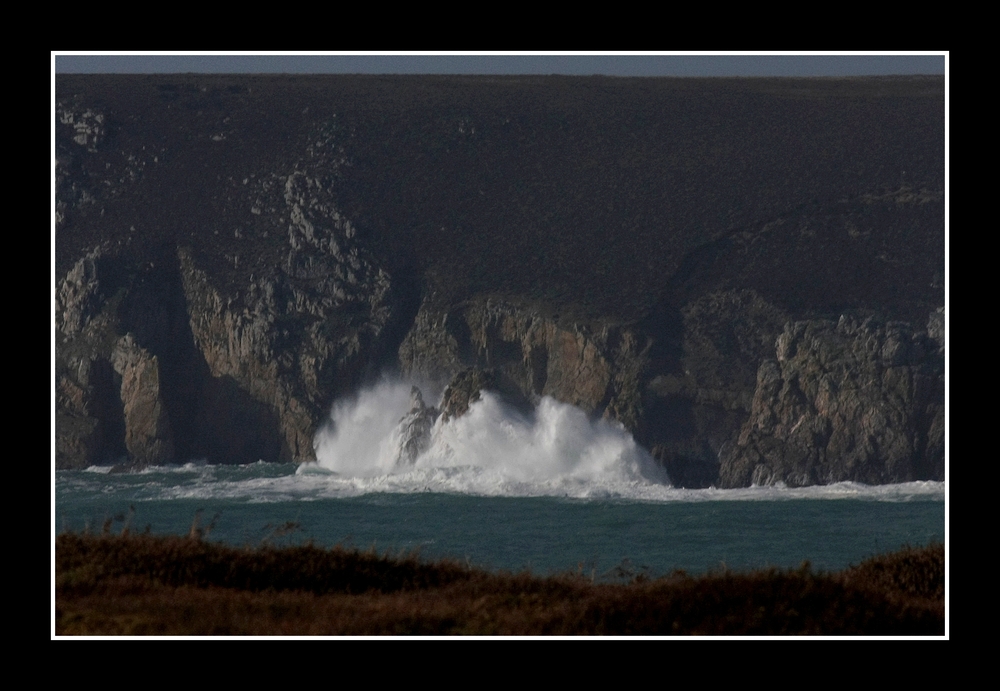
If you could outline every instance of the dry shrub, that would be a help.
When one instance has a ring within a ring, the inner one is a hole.
[[[412,555],[395,557],[339,548],[326,550],[314,546],[238,548],[188,538],[63,534],[56,541],[56,625],[58,634],[149,635],[582,635],[941,635],[944,631],[943,584],[944,552],[940,545],[876,557],[838,574],[815,574],[806,567],[791,571],[771,570],[739,574],[727,572],[695,577],[680,572],[660,579],[641,578],[626,584],[595,583],[576,574],[543,578],[524,573],[486,573],[452,561],[423,562]]]

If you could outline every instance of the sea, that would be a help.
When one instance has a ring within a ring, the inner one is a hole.
[[[580,409],[543,396],[531,412],[516,409],[488,391],[462,417],[436,421],[415,456],[404,451],[413,382],[387,378],[335,404],[315,440],[317,462],[298,465],[261,461],[244,465],[215,465],[198,460],[118,474],[108,465],[54,472],[54,523],[56,532],[145,532],[184,535],[197,531],[204,539],[239,546],[281,546],[308,542],[328,548],[337,545],[394,556],[415,553],[427,560],[446,558],[488,570],[548,574],[579,573],[608,583],[641,575],[655,577],[681,570],[691,573],[800,568],[806,561],[814,571],[834,571],[899,548],[947,541],[947,490],[944,481],[870,486],[849,482],[801,488],[778,485],[733,489],[674,489],[668,476],[620,424],[590,417]]]

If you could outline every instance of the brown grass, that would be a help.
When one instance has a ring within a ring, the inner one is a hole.
[[[938,545],[877,557],[837,574],[818,574],[808,570],[719,573],[696,577],[679,572],[654,581],[640,577],[627,584],[601,584],[574,574],[544,578],[526,574],[488,573],[451,561],[425,563],[413,556],[392,557],[339,548],[293,547],[235,548],[191,538],[63,534],[56,539],[56,635],[850,635],[942,635],[944,631],[944,548]]]

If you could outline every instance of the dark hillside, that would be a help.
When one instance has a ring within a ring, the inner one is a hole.
[[[313,153],[349,162],[336,181],[335,201],[395,269],[412,262],[421,271],[436,267],[462,295],[483,291],[593,304],[598,316],[620,315],[623,308],[637,317],[668,290],[669,281],[691,251],[724,238],[761,233],[765,224],[784,221],[812,240],[765,267],[747,267],[730,283],[767,282],[759,273],[789,272],[793,276],[770,288],[770,297],[808,308],[810,300],[792,294],[816,263],[829,261],[839,266],[823,272],[846,284],[841,265],[878,263],[851,272],[865,276],[868,299],[879,304],[901,292],[922,307],[941,302],[929,275],[922,285],[899,284],[891,262],[943,270],[943,81],[937,78],[828,80],[634,79],[613,78],[65,76],[59,80],[60,96],[81,92],[96,110],[107,111],[106,155],[96,157],[86,177],[106,177],[101,169],[135,148],[163,161],[142,167],[135,194],[107,207],[102,233],[115,226],[120,214],[149,237],[212,247],[214,230],[232,213],[242,179],[280,166],[291,153],[309,149],[313,137],[325,135],[337,151]],[[940,213],[895,220],[895,207],[874,200],[906,187]],[[829,226],[831,216],[861,222],[857,244],[834,248],[821,227],[809,237],[809,221]],[[68,270],[76,239],[93,245],[93,227],[60,234],[60,270]],[[868,239],[867,224],[896,226],[883,238]],[[861,296],[847,295],[830,311],[858,305]],[[896,252],[881,260],[872,249]]]
[[[910,324],[911,338],[927,339],[928,317],[944,304],[944,82],[938,77],[831,79],[688,79],[529,77],[66,75],[57,77],[57,281],[64,282],[84,256],[93,255],[94,276],[62,290],[60,363],[75,349],[92,361],[110,362],[114,340],[130,333],[165,372],[162,425],[138,434],[165,439],[190,426],[171,399],[208,399],[227,376],[229,418],[261,405],[251,419],[273,418],[267,443],[286,457],[308,457],[311,431],[331,401],[380,369],[397,368],[447,380],[464,366],[497,367],[527,395],[552,395],[624,421],[669,464],[717,465],[722,443],[734,441],[751,412],[758,363],[774,356],[774,341],[787,321],[851,318]],[[64,375],[66,427],[112,428],[95,410],[128,404],[108,400],[87,377]],[[558,334],[579,334],[601,357],[584,369],[607,371],[606,379],[569,382],[560,372],[575,370]],[[936,341],[890,363],[936,378],[939,365],[924,360],[942,344]],[[716,323],[748,320],[752,346],[703,322],[704,300],[712,302]],[[110,303],[118,291],[144,318],[130,321]],[[111,441],[77,437],[66,448],[113,448]],[[457,332],[429,329],[438,314],[454,314]],[[524,331],[540,319],[556,329],[544,337]],[[908,390],[903,408],[935,404]],[[137,285],[155,285],[156,298],[135,299]],[[237,348],[224,333],[238,327],[248,334]],[[924,422],[908,421],[911,436],[928,437]],[[77,449],[65,458],[95,457]]]

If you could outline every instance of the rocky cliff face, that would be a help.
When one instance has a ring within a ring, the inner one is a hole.
[[[80,77],[57,80],[56,145],[56,467],[114,462],[129,467],[199,458],[226,463],[313,459],[312,440],[332,401],[388,370],[448,389],[443,414],[459,414],[484,386],[525,407],[548,395],[625,424],[665,467],[675,485],[693,486],[944,478],[943,103],[941,80],[745,81],[556,79],[193,77]],[[414,451],[432,410],[421,401],[414,409]]]
[[[247,175],[227,198],[231,208],[206,221],[194,210],[189,221],[208,223],[185,238],[163,238],[157,228],[142,234],[132,223],[124,233],[103,227],[107,209],[128,195],[139,173],[115,179],[115,165],[140,159],[127,149],[107,152],[102,147],[104,115],[61,107],[61,156],[57,158],[59,239],[71,244],[89,231],[99,243],[84,254],[58,282],[56,315],[59,403],[57,465],[70,468],[117,459],[133,466],[197,457],[232,463],[264,459],[294,461],[312,459],[312,437],[334,394],[347,392],[380,367],[381,337],[394,318],[391,277],[356,239],[356,230],[334,205],[329,190],[342,162],[322,131],[310,131],[310,143],[291,152],[276,169]],[[109,177],[95,179],[93,157],[104,158]],[[161,150],[166,158],[178,142],[167,140]],[[214,144],[224,133],[205,138]],[[101,203],[96,219],[87,217]]]
[[[903,322],[880,323],[870,318],[860,321],[843,315],[837,323],[819,320],[787,323],[776,341],[776,359],[766,359],[760,364],[751,412],[736,441],[721,452],[720,486],[733,487],[781,481],[791,486],[819,484],[847,479],[872,484],[944,476],[944,370],[938,342]]]
[[[590,413],[611,415],[634,428],[641,414],[634,408],[640,395],[638,375],[648,343],[630,330],[605,325],[594,333],[589,325],[565,324],[543,316],[536,309],[487,298],[455,308],[436,308],[424,302],[399,350],[402,373],[441,384],[449,382],[458,371],[469,365],[494,371],[492,386],[515,398],[533,402],[546,395],[580,407]]]

